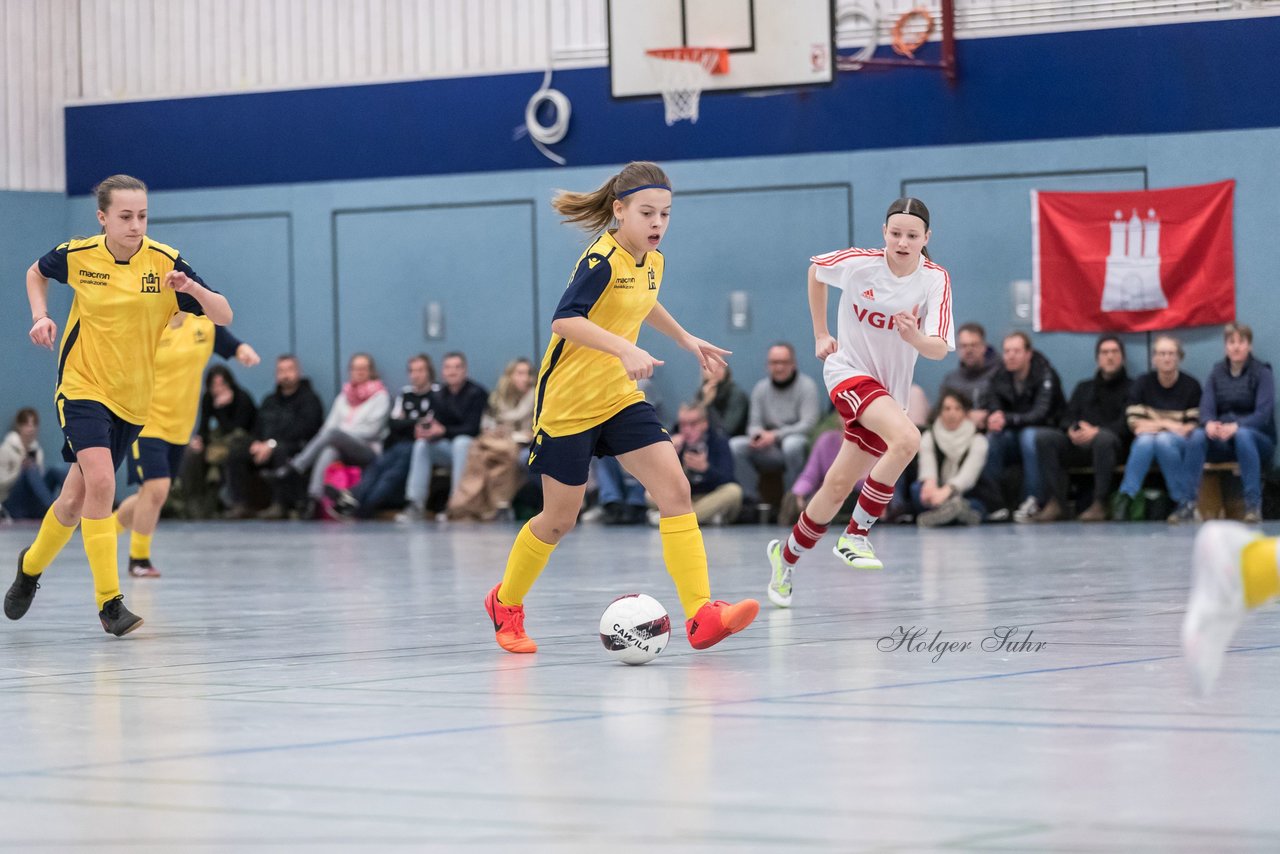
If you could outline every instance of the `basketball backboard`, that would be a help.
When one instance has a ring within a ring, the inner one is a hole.
[[[704,91],[727,91],[829,84],[834,76],[834,0],[608,0],[608,22],[612,96],[622,98],[659,95],[663,90],[647,51],[666,48],[695,47],[725,48],[729,51],[728,72],[714,75],[703,86]]]

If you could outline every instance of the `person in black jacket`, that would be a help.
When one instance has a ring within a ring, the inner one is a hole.
[[[984,475],[998,482],[1007,466],[1021,463],[1023,475],[1021,493],[1023,500],[1014,515],[1015,520],[1029,518],[1038,512],[1043,494],[1036,442],[1037,433],[1057,424],[1065,405],[1060,378],[1048,359],[1032,348],[1030,337],[1025,332],[1015,331],[1005,336],[1002,350],[1003,366],[993,374],[988,384],[982,408],[987,412],[984,425],[988,438],[989,450]]]
[[[217,364],[210,368],[206,376],[206,391],[202,397],[200,419],[196,439],[192,444],[193,450],[200,451],[213,442],[237,432],[250,433],[257,417],[257,408],[248,392],[237,384],[230,371],[225,365]]]
[[[1226,358],[1214,366],[1203,387],[1199,413],[1202,426],[1191,434],[1185,459],[1184,484],[1189,487],[1190,500],[1169,519],[1174,522],[1188,521],[1194,518],[1204,463],[1235,460],[1239,463],[1245,503],[1245,522],[1256,523],[1262,520],[1262,479],[1274,456],[1277,436],[1274,417],[1275,395],[1274,377],[1270,364],[1258,360],[1252,356],[1252,329],[1246,324],[1230,323],[1224,329]]]
[[[1102,335],[1094,346],[1097,371],[1093,377],[1076,385],[1060,424],[1064,431],[1042,431],[1036,434],[1037,454],[1043,478],[1049,489],[1048,503],[1032,518],[1038,522],[1056,521],[1069,515],[1067,505],[1068,478],[1065,468],[1075,466],[1091,466],[1094,473],[1093,501],[1079,517],[1079,521],[1105,521],[1114,470],[1122,455],[1127,438],[1126,411],[1131,382],[1126,372],[1124,344],[1116,335]]]
[[[409,384],[404,387],[393,402],[389,420],[389,434],[384,443],[383,453],[366,469],[359,484],[348,492],[325,487],[339,515],[371,518],[380,510],[403,505],[417,427],[429,425],[433,417],[431,395],[438,391],[433,363],[428,354],[420,353],[409,359],[407,366]]]
[[[431,415],[429,421],[416,425],[405,494],[408,507],[397,517],[397,521],[413,521],[424,517],[433,469],[436,465],[449,465],[451,470],[451,490],[460,483],[470,445],[480,431],[482,419],[487,406],[488,391],[468,378],[466,357],[460,352],[446,353],[441,363],[442,385],[430,393]]]
[[[237,384],[229,369],[218,363],[208,370],[205,380],[205,391],[202,397],[197,431],[190,441],[180,467],[178,500],[182,506],[182,515],[186,518],[206,518],[220,514],[219,492],[226,477],[226,467],[232,452],[247,447],[258,410],[250,394]]]
[[[276,387],[273,393],[264,398],[252,426],[252,440],[247,445],[232,449],[227,465],[228,488],[232,504],[229,514],[237,519],[250,514],[250,500],[260,473],[278,468],[303,449],[319,430],[324,420],[324,408],[308,379],[302,377],[300,365],[295,355],[286,354],[278,357],[276,363]],[[301,501],[301,482],[296,480],[270,480],[272,503],[258,515],[262,518],[282,518]]]

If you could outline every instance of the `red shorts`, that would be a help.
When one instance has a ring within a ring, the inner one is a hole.
[[[876,457],[882,456],[887,450],[887,445],[880,436],[858,423],[858,419],[872,401],[883,396],[889,396],[889,392],[876,380],[867,376],[854,376],[840,383],[831,393],[830,397],[838,413],[844,421],[844,438]]]

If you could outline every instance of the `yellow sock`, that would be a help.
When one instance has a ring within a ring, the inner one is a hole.
[[[76,525],[65,526],[56,517],[53,506],[51,506],[44,517],[34,542],[25,554],[22,567],[24,574],[33,576],[38,575],[52,562],[69,541],[76,529]]]
[[[152,535],[144,535],[136,531],[132,531],[130,539],[130,559],[144,560],[149,559]]]
[[[118,535],[122,534],[129,530],[119,519],[118,513],[113,513],[111,517],[113,521]]]
[[[110,517],[99,519],[86,518],[81,519],[83,543],[93,576],[97,606],[100,611],[104,603],[120,594],[119,583],[117,549],[117,535],[114,524]]]
[[[527,522],[519,532],[510,552],[503,579],[498,592],[498,599],[503,605],[518,606],[523,604],[523,599],[536,581],[546,564],[556,545],[541,542],[532,532]]]
[[[695,513],[690,513],[680,516],[661,518],[659,525],[662,541],[663,556],[667,569],[675,584],[686,619],[692,618],[697,611],[710,600],[708,568],[704,544]]]
[[[1277,563],[1277,538],[1260,538],[1249,543],[1243,550],[1241,563],[1246,606],[1251,609],[1259,606],[1280,594],[1280,567]]]

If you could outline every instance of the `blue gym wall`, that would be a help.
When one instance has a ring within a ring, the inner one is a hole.
[[[839,74],[833,85],[791,94],[704,97],[698,123],[664,126],[660,98],[611,101],[607,68],[556,71],[552,81],[573,103],[573,129],[555,149],[574,165],[609,164],[635,159],[666,161],[1075,137],[1274,127],[1280,105],[1280,79],[1269,56],[1280,41],[1280,16],[1210,22],[962,40],[957,47],[960,81],[952,88],[938,71],[906,69]],[[522,124],[526,102],[542,82],[540,73],[82,106],[66,111],[68,188],[81,194],[111,171],[145,173],[156,190],[539,168],[548,164],[528,140],[511,133]],[[933,43],[920,56],[937,55]],[[120,133],[123,127],[151,132]]]
[[[72,188],[113,171],[133,171],[160,188],[151,193],[152,236],[178,246],[204,278],[229,296],[238,314],[234,328],[267,358],[262,368],[234,371],[257,396],[271,388],[271,356],[295,351],[326,399],[336,391],[346,356],[360,349],[375,354],[390,385],[400,385],[407,355],[464,349],[477,379],[490,386],[507,358],[541,355],[552,310],[587,236],[560,224],[547,204],[556,187],[593,188],[626,157],[662,157],[677,189],[671,232],[663,246],[669,265],[662,301],[692,330],[735,351],[731,364],[745,387],[761,375],[766,346],[778,337],[796,341],[806,372],[821,375],[811,355],[803,276],[808,255],[852,244],[876,246],[886,204],[904,192],[924,198],[934,213],[933,256],[952,272],[957,322],[979,320],[997,341],[1004,330],[1029,326],[1013,316],[1010,282],[1031,277],[1029,190],[1155,188],[1236,178],[1237,315],[1258,329],[1257,351],[1268,360],[1280,352],[1267,322],[1280,308],[1268,274],[1280,187],[1272,156],[1280,141],[1280,96],[1256,97],[1280,82],[1205,72],[1195,32],[1211,39],[1280,35],[1280,18],[1225,24],[1145,28],[1136,43],[1130,30],[999,40],[1004,54],[1024,57],[999,69],[974,61],[974,43],[961,42],[964,83],[952,94],[933,72],[841,76],[839,85],[801,98],[707,97],[699,125],[665,129],[655,102],[591,105],[602,93],[575,94],[574,128],[561,149],[578,166],[554,169],[538,156],[494,154],[530,147],[507,141],[531,89],[527,76],[359,88],[372,104],[417,93],[462,110],[474,86],[487,85],[486,112],[502,116],[503,131],[410,164],[400,156],[413,148],[399,138],[393,151],[367,147],[370,137],[398,135],[377,108],[368,115],[373,133],[355,139],[336,161],[325,138],[227,156],[132,139],[119,149],[91,129],[127,112],[132,124],[239,115],[246,135],[266,147],[257,125],[278,129],[277,116],[312,98],[343,97],[353,89],[134,104],[68,110],[68,170]],[[0,272],[18,290],[30,261],[66,236],[96,230],[90,198],[0,193],[0,222],[15,222],[0,249]],[[25,339],[27,315],[19,292],[5,318],[3,399],[11,408],[35,400],[49,413],[52,356],[41,356]],[[1083,71],[1044,49],[1067,41],[1089,55],[1113,56],[1118,33],[1169,74],[1152,78],[1150,69],[1104,86],[1110,66]],[[693,361],[650,330],[640,342],[668,362],[656,380],[657,395],[670,406],[697,387]],[[1069,387],[1092,372],[1092,335],[1036,336]],[[816,116],[844,123],[801,154],[773,154],[779,122]],[[1183,330],[1189,371],[1201,377],[1222,353],[1218,329]],[[727,293],[750,292],[750,329],[730,330]],[[433,300],[444,307],[444,338],[424,340],[424,307]],[[955,355],[942,364],[921,361],[916,377],[932,395]],[[1021,91],[1027,77],[1056,83],[1002,104],[978,98]],[[294,168],[345,180],[278,182]],[[1130,336],[1130,359],[1142,369],[1145,336]],[[409,177],[353,178],[400,171],[408,163],[418,174]],[[350,111],[326,126],[350,135]],[[598,68],[569,78],[583,85],[604,75]],[[592,114],[618,111],[618,125]],[[442,126],[470,140],[464,124]],[[503,162],[532,168],[493,172]],[[1252,63],[1245,50],[1225,62]],[[1238,98],[1242,79],[1253,96]]]
[[[66,238],[67,200],[62,194],[0,191],[0,278],[7,293],[0,309],[0,429],[7,433],[16,409],[32,405],[41,412],[42,444],[48,453],[59,447],[62,439],[53,408],[54,353],[38,349],[28,338],[31,321],[25,290],[25,273],[36,258]],[[57,320],[60,334],[71,303],[67,288],[51,286],[49,298],[50,314]]]

